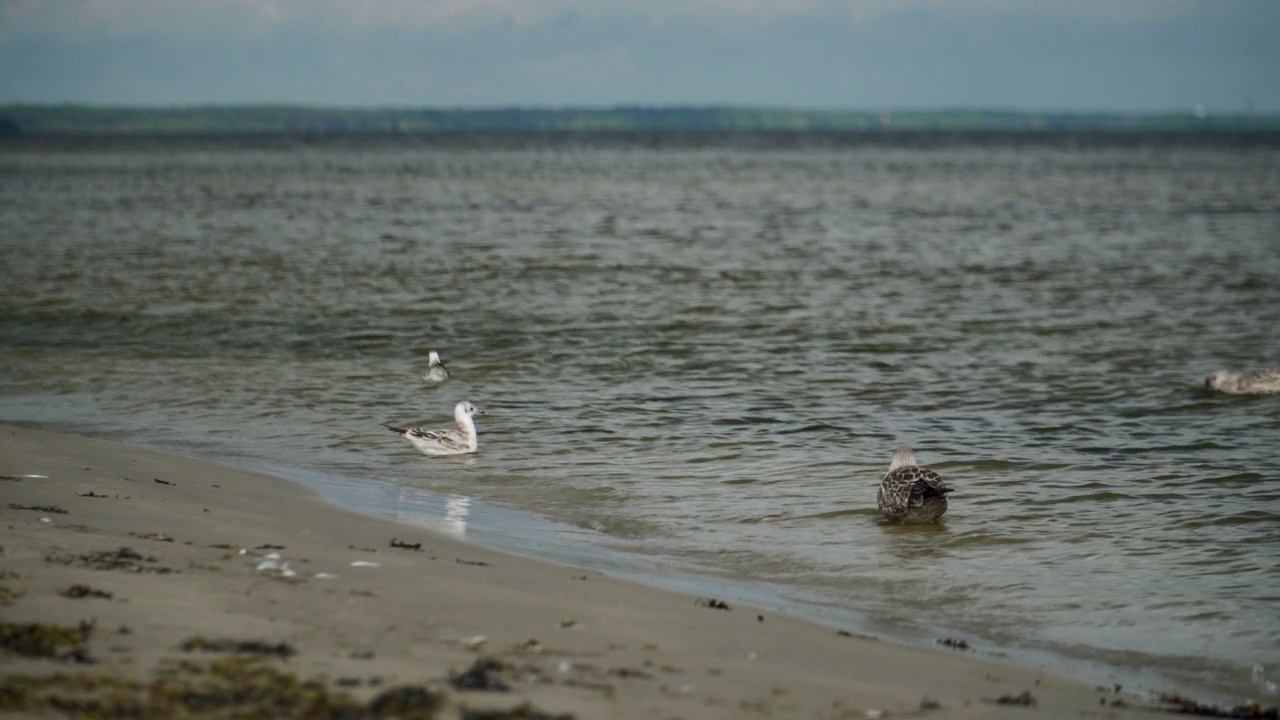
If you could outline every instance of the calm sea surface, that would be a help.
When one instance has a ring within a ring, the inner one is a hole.
[[[950,634],[982,648],[1274,704],[1280,679],[1280,399],[1207,396],[1200,385],[1211,370],[1280,366],[1280,138],[1208,136],[568,136],[4,140],[0,156],[0,420],[104,437],[272,470],[314,486],[344,505],[450,530],[509,549],[743,598],[772,596],[792,611],[927,642]],[[903,529],[879,523],[874,494],[894,448],[908,443],[957,489],[942,527]],[[465,398],[482,407],[480,453],[470,461],[427,459],[379,425],[385,421],[449,425],[452,404]],[[434,388],[420,382],[428,349],[441,351],[455,378]]]

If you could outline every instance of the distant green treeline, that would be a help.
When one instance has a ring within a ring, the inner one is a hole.
[[[505,108],[483,109],[338,108],[279,105],[190,106],[184,107],[108,107],[77,105],[0,105],[0,135],[210,133],[364,133],[637,131],[1164,131],[1280,131],[1280,114],[1142,113],[1069,113],[974,110],[900,111],[810,110],[715,106],[623,106],[604,108]]]

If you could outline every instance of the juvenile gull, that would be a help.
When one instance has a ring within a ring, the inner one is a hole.
[[[429,351],[428,367],[422,378],[428,382],[439,383],[449,379],[450,374],[447,368],[443,363],[436,351]]]
[[[1242,395],[1247,394],[1280,394],[1280,368],[1269,368],[1256,370],[1242,374],[1225,371],[1218,371],[1206,378],[1204,386],[1206,390],[1214,391],[1226,394]]]
[[[469,454],[477,452],[477,431],[472,417],[479,412],[470,402],[462,401],[455,406],[454,415],[457,429],[426,430],[421,428],[384,425],[389,429],[407,439],[422,453],[429,456],[443,456]]]
[[[908,446],[897,449],[877,495],[878,508],[887,520],[909,524],[920,524],[935,523],[947,510],[946,494],[951,492],[939,474],[932,470],[918,465],[914,452]]]

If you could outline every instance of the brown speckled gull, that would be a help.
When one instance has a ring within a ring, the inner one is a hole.
[[[935,523],[946,512],[948,505],[946,496],[951,490],[937,472],[918,465],[914,452],[908,446],[897,450],[877,494],[877,500],[880,511],[887,520],[909,524],[920,524]]]
[[[1204,389],[1227,394],[1280,394],[1280,368],[1267,368],[1239,374],[1226,371],[1218,371],[1208,377],[1205,382]]]

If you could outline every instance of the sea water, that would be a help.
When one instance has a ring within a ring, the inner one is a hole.
[[[1211,396],[1201,386],[1212,370],[1280,366],[1280,138],[1260,135],[701,134],[15,138],[0,145],[0,419],[276,470],[352,508],[431,526],[520,552],[686,587],[708,587],[903,638],[965,637],[981,650],[1101,668],[1226,698],[1276,702],[1280,663],[1280,397]],[[908,529],[880,523],[876,487],[897,446],[910,445],[956,489],[943,525]],[[425,458],[381,423],[450,424],[452,405],[465,398],[479,406],[480,453],[466,460]],[[454,378],[437,386],[421,382],[429,349],[440,351]]]

